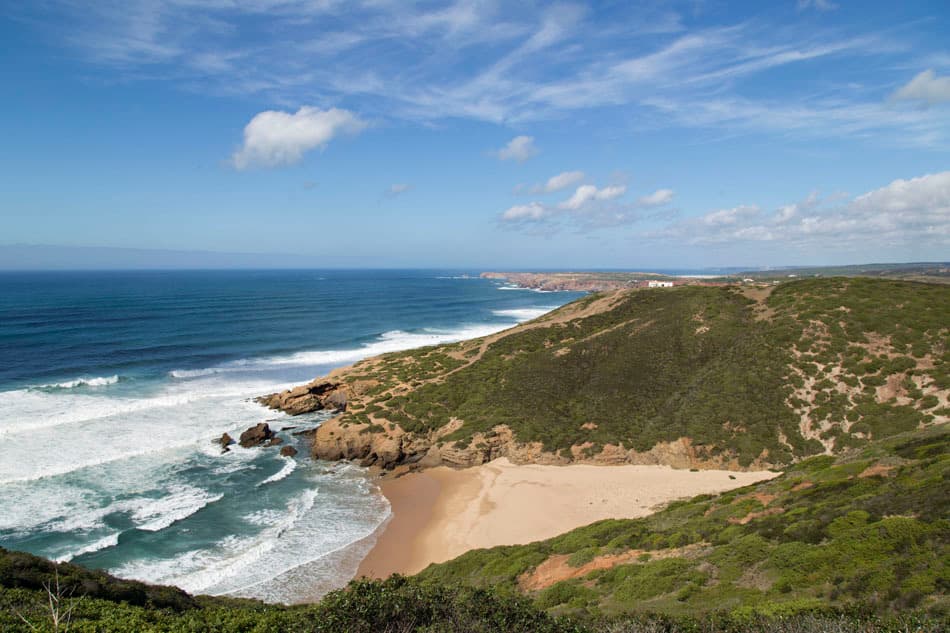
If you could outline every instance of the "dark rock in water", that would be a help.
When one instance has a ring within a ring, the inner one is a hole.
[[[227,433],[223,433],[221,437],[217,440],[214,441],[222,447],[222,454],[225,453],[230,452],[229,446],[235,443],[234,439]]]
[[[291,431],[296,429],[300,427],[296,426],[285,426],[280,429],[281,432],[287,431]]]
[[[265,446],[274,446],[279,445],[283,443],[283,439],[279,437],[272,437]]]
[[[239,442],[242,447],[247,448],[257,446],[265,442],[274,438],[274,433],[267,423],[260,423],[248,429],[241,434]]]
[[[298,453],[297,449],[292,446],[283,446],[280,450],[280,455],[287,457],[294,457]]]

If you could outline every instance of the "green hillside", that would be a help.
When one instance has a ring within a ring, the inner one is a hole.
[[[781,615],[809,609],[833,607],[891,613],[918,609],[947,614],[950,576],[950,429],[942,427],[899,436],[835,458],[822,455],[799,463],[774,480],[721,494],[674,503],[654,515],[638,520],[605,520],[540,543],[470,552],[448,563],[430,566],[419,577],[433,582],[498,588],[531,596],[539,607],[555,613],[620,614],[641,612],[692,615],[722,611],[743,614]]]
[[[439,439],[444,444],[476,449],[505,424],[519,442],[535,442],[566,457],[595,457],[607,444],[644,452],[659,443],[689,438],[697,459],[722,463],[786,465],[809,455],[834,452],[948,419],[947,395],[950,388],[950,286],[857,278],[805,280],[766,287],[686,287],[592,295],[503,334],[467,342],[387,355],[359,363],[342,375],[349,385],[374,385],[352,400],[341,424],[362,426],[362,432],[387,432],[395,428],[421,436],[459,420],[461,427]]]

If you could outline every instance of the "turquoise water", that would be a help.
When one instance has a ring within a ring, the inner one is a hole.
[[[580,295],[519,290],[457,271],[224,271],[182,272],[0,273],[0,506],[0,545],[104,569],[121,576],[178,585],[192,592],[246,596],[285,602],[312,598],[347,581],[371,542],[370,536],[389,514],[388,504],[358,466],[313,462],[294,432],[320,424],[321,414],[292,418],[261,408],[251,398],[298,383],[373,354],[488,334],[539,315]],[[301,451],[296,458],[281,458],[276,449],[234,449],[223,456],[212,440],[225,431],[233,435],[265,419],[275,429],[290,427],[279,435]]]

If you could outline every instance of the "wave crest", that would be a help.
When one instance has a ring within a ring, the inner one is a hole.
[[[112,376],[87,378],[81,377],[73,380],[60,383],[56,383],[41,385],[36,388],[43,389],[72,389],[80,387],[99,387],[106,386],[118,383],[120,378],[117,374]]]

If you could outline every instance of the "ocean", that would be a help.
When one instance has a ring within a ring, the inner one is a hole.
[[[349,581],[372,542],[372,534],[389,516],[389,505],[363,470],[355,465],[314,461],[295,432],[318,426],[326,414],[291,417],[262,408],[252,398],[307,381],[330,370],[375,354],[485,335],[535,317],[577,297],[579,293],[541,293],[477,278],[476,271],[304,271],[229,271],[0,273],[0,546],[109,571],[117,576],[180,586],[189,592],[250,597],[286,603],[312,599]],[[213,441],[226,431],[233,436],[263,420],[300,451],[296,457],[281,457],[276,448],[239,448],[223,454]]]

